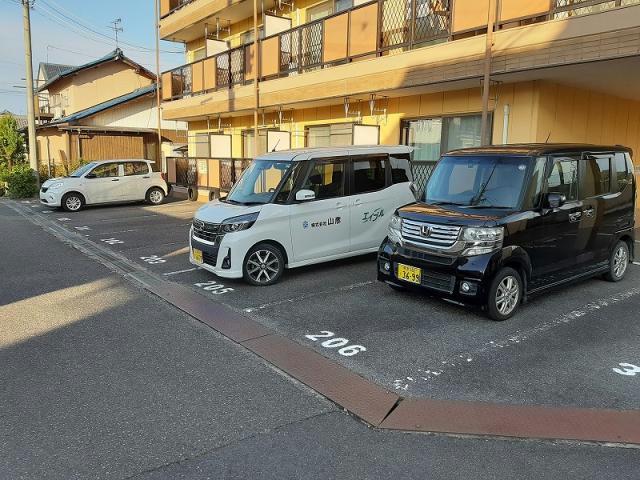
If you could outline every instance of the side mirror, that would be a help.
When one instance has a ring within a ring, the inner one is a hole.
[[[98,178],[95,176],[97,175],[93,173],[89,173],[85,175],[85,178],[90,179]]]
[[[311,190],[302,189],[297,192],[295,197],[296,201],[308,201],[316,199],[315,192]]]
[[[562,194],[554,193],[548,193],[546,197],[546,204],[548,208],[554,209],[560,207],[566,203],[566,196]]]

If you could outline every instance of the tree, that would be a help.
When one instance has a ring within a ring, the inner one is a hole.
[[[23,134],[19,130],[16,119],[10,115],[0,116],[0,164],[5,164],[10,170],[15,163],[19,163],[23,161],[26,148]]]

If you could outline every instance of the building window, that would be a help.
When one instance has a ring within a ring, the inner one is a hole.
[[[402,121],[402,143],[414,148],[414,161],[433,162],[437,161],[442,154],[455,149],[481,146],[480,136],[481,128],[481,115],[473,115],[434,117]],[[490,127],[487,135],[490,141],[492,128]],[[491,127],[491,116],[488,123]]]
[[[353,7],[353,0],[330,0],[311,7],[307,9],[307,21],[310,22],[324,18],[333,14],[344,11]]]
[[[341,123],[337,124],[310,126],[306,128],[306,146],[311,148],[316,147],[326,147],[345,146],[353,144],[353,124],[349,123]]]
[[[252,27],[251,29],[241,34],[240,40],[242,45],[245,45],[250,44],[254,42],[254,32]],[[258,29],[258,33],[259,39],[263,39],[264,37],[264,26],[259,26]]]

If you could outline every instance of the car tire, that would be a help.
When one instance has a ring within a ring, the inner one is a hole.
[[[71,212],[77,212],[81,210],[85,205],[85,201],[84,197],[80,194],[75,192],[71,192],[64,195],[61,200],[61,206],[64,211]]]
[[[153,188],[149,189],[146,195],[146,199],[147,203],[154,205],[160,205],[164,202],[165,198],[165,193],[162,189],[158,187]]]
[[[243,277],[246,282],[255,286],[266,286],[275,284],[279,281],[284,271],[285,265],[284,255],[279,247],[268,243],[260,243],[251,248],[245,257],[243,264]]]
[[[621,240],[617,242],[610,255],[609,262],[609,271],[604,276],[605,280],[612,282],[618,282],[623,279],[627,271],[630,257],[629,252],[629,247],[627,243]]]
[[[491,319],[497,321],[502,321],[506,320],[514,315],[518,309],[522,301],[524,295],[522,278],[517,271],[509,267],[505,267],[496,274],[490,286],[487,304],[488,314]]]
[[[198,197],[198,189],[195,187],[188,187],[187,193],[188,195],[188,199],[191,201],[197,201]]]

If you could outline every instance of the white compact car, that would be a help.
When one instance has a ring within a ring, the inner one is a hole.
[[[190,232],[190,262],[224,278],[243,278],[252,285],[271,285],[279,280],[285,268],[293,268],[377,251],[386,234],[389,220],[396,208],[415,201],[410,164],[411,148],[404,146],[387,146],[303,149],[268,153],[255,159],[226,198],[208,203],[196,212]]]
[[[73,212],[78,211],[86,205],[101,204],[116,202],[147,201],[152,204],[157,205],[162,203],[168,193],[168,186],[162,173],[154,172],[152,166],[153,162],[144,160],[110,160],[106,161],[96,161],[85,164],[66,177],[49,179],[43,183],[40,192],[40,200],[42,204],[52,207],[62,207],[65,211]]]

